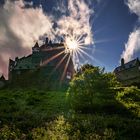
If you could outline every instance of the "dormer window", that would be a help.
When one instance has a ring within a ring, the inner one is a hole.
[[[33,52],[39,52],[39,48],[33,48]]]

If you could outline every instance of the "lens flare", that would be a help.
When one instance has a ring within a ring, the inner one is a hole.
[[[66,49],[69,51],[76,51],[74,50],[78,49],[79,45],[77,41],[78,40],[76,40],[72,37],[67,37],[65,41],[66,45]]]
[[[85,49],[89,49],[89,48],[85,46],[84,40],[84,36],[83,35],[79,36],[75,35],[69,35],[65,37],[65,52],[70,54],[71,57],[73,61],[75,68],[76,70],[77,65],[80,66],[80,59],[82,56],[83,60],[85,55],[89,57],[89,58],[93,56],[90,56],[90,55],[86,53]],[[93,61],[93,58],[92,59]]]
[[[80,49],[82,46],[83,48],[84,43],[81,42],[83,42],[81,38],[82,37],[71,36],[67,36],[65,39],[65,46],[66,52],[70,53],[71,54],[77,52],[79,48]]]

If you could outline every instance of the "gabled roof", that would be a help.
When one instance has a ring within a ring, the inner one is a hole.
[[[132,67],[135,67],[138,63],[140,66],[140,60],[137,58],[133,60],[126,63],[122,66],[120,66],[114,69],[116,70],[113,71],[121,71],[123,68],[123,70],[128,69]]]

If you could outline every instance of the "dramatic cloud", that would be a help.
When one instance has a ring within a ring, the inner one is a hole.
[[[45,13],[44,13],[42,8],[41,6],[37,8],[33,8],[32,3],[26,3],[22,0],[15,0],[17,1],[11,0],[7,0],[4,5],[0,8],[0,72],[3,72],[6,76],[7,74],[8,62],[9,58],[13,59],[17,56],[21,57],[30,53],[31,53],[31,47],[34,45],[35,41],[39,40],[41,36],[47,36],[51,39],[55,39],[57,37],[64,37],[64,38],[69,35],[80,37],[85,45],[89,45],[93,43],[93,37],[89,20],[90,20],[90,16],[93,12],[84,1],[85,0],[69,0],[67,5],[64,4],[60,6],[62,7],[56,7],[56,10],[61,10],[62,8],[62,16],[61,16],[56,20],[55,16],[49,14],[49,16]],[[28,8],[26,7],[28,4]]]
[[[64,35],[69,35],[79,37],[81,36],[82,39],[84,44],[87,45],[92,44],[93,42],[93,37],[90,22],[90,17],[93,12],[83,0],[69,0],[68,5],[68,11],[69,15],[67,16],[63,16],[58,22],[57,34]]]
[[[123,52],[121,57],[123,57],[127,63],[129,61],[132,59],[133,59],[134,54],[138,52],[140,49],[140,27],[138,26],[137,26],[132,33],[130,33],[128,41],[125,45],[125,49],[124,52]],[[138,16],[139,20],[140,23],[140,0],[128,0],[126,4],[127,4],[131,12],[136,14]]]

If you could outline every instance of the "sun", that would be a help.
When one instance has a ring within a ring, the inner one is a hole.
[[[67,37],[65,41],[66,43],[66,49],[70,50],[68,51],[73,51],[77,50],[79,46],[78,42],[73,38],[75,37]]]
[[[64,40],[65,40],[65,49],[67,53],[73,54],[74,52],[74,54],[77,53],[82,49],[83,49],[85,44],[84,43],[83,36],[73,35],[67,35]]]

